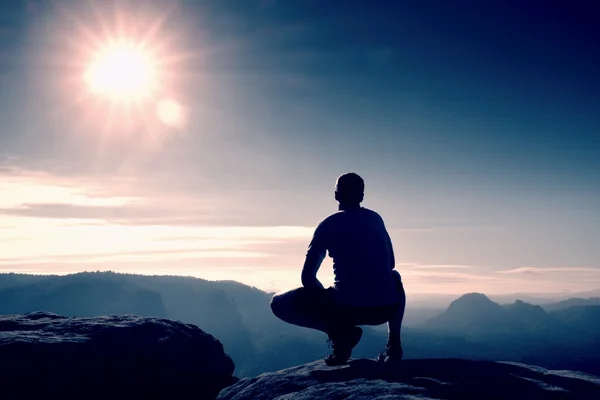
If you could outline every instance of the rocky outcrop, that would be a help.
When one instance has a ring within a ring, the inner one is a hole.
[[[263,374],[254,378],[243,379],[222,391],[217,399],[224,400],[239,400],[282,399],[290,400],[319,399],[446,399],[450,400],[467,399],[531,399],[600,399],[600,378],[572,371],[552,371],[526,365],[514,363],[452,359],[433,359],[405,360],[395,366],[389,366],[365,359],[351,360],[347,366],[329,368],[321,361],[276,372]]]
[[[233,383],[234,364],[219,341],[195,326],[171,320],[125,315],[83,318],[69,318],[45,312],[37,312],[28,314],[0,316],[0,375],[2,399],[19,398],[104,398],[108,399],[155,398],[174,398],[192,395],[196,399],[214,399],[222,388]]]

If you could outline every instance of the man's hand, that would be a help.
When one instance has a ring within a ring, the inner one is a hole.
[[[317,278],[315,273],[308,272],[306,266],[303,270],[301,278],[303,287],[308,288],[312,288],[325,289],[321,282]]]

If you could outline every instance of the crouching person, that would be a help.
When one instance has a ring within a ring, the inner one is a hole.
[[[388,341],[384,350],[377,358],[383,362],[398,361],[403,357],[400,334],[406,299],[400,274],[395,270],[395,261],[392,243],[381,216],[375,212],[361,206],[364,196],[364,180],[356,174],[349,173],[339,177],[336,183],[335,198],[339,204],[339,211],[323,220],[317,227],[309,246],[302,272],[302,287],[274,296],[271,302],[272,312],[279,318],[291,324],[319,330],[327,334],[333,352],[324,360],[329,366],[341,365],[347,362],[362,336],[362,330],[358,325],[377,325],[388,323]],[[333,287],[325,288],[317,278],[317,273],[327,253],[332,257],[335,280]]]

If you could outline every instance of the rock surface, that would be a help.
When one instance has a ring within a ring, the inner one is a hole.
[[[222,388],[236,381],[233,377],[234,365],[230,357],[226,355],[220,342],[195,326],[171,320],[127,315],[81,318],[69,318],[50,313],[37,312],[28,314],[0,316],[0,377],[3,399],[16,398],[53,398],[57,395],[63,398],[155,398],[164,396],[168,398],[179,395],[191,395],[197,399],[214,399]]]
[[[537,367],[514,363],[452,359],[425,359],[405,360],[395,366],[387,366],[368,359],[357,359],[342,367],[328,367],[321,361],[241,380],[234,385],[226,388],[219,395],[219,400],[243,400],[278,399],[282,400],[327,399],[447,399],[451,400],[466,399],[600,399],[600,378],[582,373],[570,371],[552,371]]]

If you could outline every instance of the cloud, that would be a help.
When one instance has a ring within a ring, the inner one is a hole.
[[[0,219],[0,271],[40,273],[54,273],[59,271],[106,270],[147,273],[153,271],[165,273],[174,269],[180,271],[187,270],[189,275],[203,277],[208,267],[213,269],[210,275],[230,279],[238,275],[228,275],[222,268],[252,267],[264,274],[271,270],[283,269],[289,271],[293,265],[301,267],[302,258],[312,230],[304,227],[288,226],[257,227],[245,226],[148,226],[121,225],[95,221],[74,219],[68,220],[8,216]]]
[[[24,204],[47,203],[96,206],[106,206],[121,205],[139,202],[143,199],[132,194],[134,190],[134,183],[132,179],[123,177],[115,178],[105,178],[84,176],[78,177],[65,177],[38,171],[26,170],[10,165],[0,165],[0,191],[2,195],[0,199],[0,208],[10,208],[23,206]]]
[[[392,228],[388,229],[391,234],[401,234],[407,232],[435,233],[451,231],[460,232],[466,232],[474,230],[489,229],[496,229],[502,226],[498,224],[484,223],[447,222],[449,223],[431,222],[425,221],[422,219],[415,221],[403,221],[403,228]]]
[[[142,179],[136,179],[128,177],[103,177],[83,176],[67,177],[36,171],[25,170],[9,165],[0,165],[0,215],[6,216],[69,220],[94,220],[127,225],[165,225],[192,226],[204,224],[232,224],[241,220],[241,213],[229,208],[226,212],[216,212],[219,199],[203,196],[200,201],[190,196],[180,196],[170,193],[157,194],[147,187]],[[224,200],[219,204],[227,204]]]
[[[428,285],[455,283],[469,284],[472,285],[474,281],[481,280],[488,280],[490,279],[479,277],[468,276],[458,275],[431,275],[426,277],[426,279],[421,280]]]
[[[141,273],[169,273],[215,279],[234,279],[272,290],[288,289],[298,285],[300,271],[307,245],[314,230],[306,221],[319,222],[319,212],[290,212],[291,195],[278,191],[257,190],[220,194],[201,183],[202,191],[190,190],[190,185],[165,184],[165,178],[159,174],[135,177],[84,175],[60,175],[17,168],[14,164],[0,164],[0,271],[16,271],[34,273],[65,273],[91,269]],[[446,263],[441,256],[430,263],[401,261],[397,265],[409,292],[460,294],[475,291],[491,294],[512,291],[531,292],[592,289],[600,285],[600,270],[587,267],[523,267],[499,271],[477,264],[462,263],[454,256],[456,264]],[[390,233],[406,239],[413,233],[419,237],[421,231],[468,230],[474,228],[455,221],[440,224],[414,219],[400,229],[390,229]],[[319,273],[325,285],[333,282],[331,261],[328,257]],[[412,244],[401,240],[397,255],[399,259],[403,256],[402,247]],[[419,260],[414,251],[406,256],[408,260]]]
[[[93,220],[124,225],[202,226],[300,226],[312,210],[290,213],[286,202],[290,195],[280,191],[255,191],[251,193],[225,193],[202,186],[204,190],[190,190],[188,184],[181,187],[169,180],[155,176],[151,179],[143,177],[120,176],[116,177],[87,175],[75,176],[64,176],[36,171],[26,170],[0,163],[0,215],[6,216],[69,220],[80,219],[89,223]],[[311,217],[315,224],[320,219]]]
[[[469,291],[473,288],[479,288],[484,292],[483,288],[487,288],[495,286],[500,279],[496,276],[485,273],[473,273],[461,272],[464,270],[469,270],[477,268],[473,266],[457,265],[428,265],[413,263],[404,263],[404,265],[398,268],[406,287],[418,288],[425,292],[441,292],[438,288],[443,287],[444,293],[464,293]]]
[[[487,274],[472,274],[460,272],[453,272],[441,270],[442,271],[429,270],[412,270],[400,271],[401,275],[404,276],[423,277],[429,279],[449,278],[459,280],[467,281],[494,280],[498,278]]]
[[[125,251],[117,253],[96,254],[92,253],[86,254],[74,254],[70,255],[66,254],[49,256],[42,256],[11,258],[0,258],[0,266],[4,266],[9,265],[14,266],[35,264],[39,265],[43,264],[47,266],[54,264],[58,264],[63,265],[68,264],[85,265],[102,263],[108,263],[139,262],[143,263],[148,262],[157,263],[169,261],[180,261],[189,259],[219,261],[220,264],[223,259],[231,260],[263,258],[269,257],[269,254],[246,250],[238,248],[235,249],[221,248],[216,247],[211,249],[187,249],[135,251],[131,252]]]
[[[65,177],[4,165],[0,170],[0,256],[0,265],[31,268],[62,264],[86,264],[159,263],[189,260],[202,260],[217,265],[248,263],[257,258],[270,258],[282,264],[282,258],[295,252],[301,255],[314,228],[290,224],[268,224],[274,219],[263,221],[257,213],[249,214],[247,209],[234,207],[236,203],[208,195],[199,197],[171,192],[152,192],[142,180],[127,178],[95,177]]]
[[[497,273],[502,274],[519,275],[517,274],[536,275],[544,274],[561,273],[600,273],[600,269],[596,268],[584,267],[520,267],[520,268],[498,271],[494,271]]]
[[[475,268],[477,267],[466,265],[426,265],[415,263],[400,263],[402,264],[398,264],[398,265],[407,267],[413,269],[421,270],[434,269],[439,269],[443,270],[452,269],[470,269]]]
[[[23,204],[16,207],[0,209],[0,214],[16,216],[57,219],[90,219],[126,225],[165,225],[194,226],[204,224],[212,224],[218,217],[211,210],[192,209],[162,208],[144,204],[110,205],[82,205],[62,203],[40,203],[38,204]],[[236,216],[229,215],[228,220]],[[224,222],[222,218],[220,222]]]

